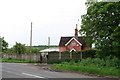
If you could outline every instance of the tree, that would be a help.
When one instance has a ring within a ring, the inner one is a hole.
[[[99,52],[101,56],[105,56],[112,55],[118,56],[118,55],[120,52],[119,47],[120,49],[120,2],[91,2],[93,3],[88,2],[86,3],[87,7],[87,14],[83,15],[82,18],[82,23],[80,33],[85,35],[85,36],[87,40],[88,45],[93,44],[91,43],[95,43],[96,48],[98,48],[100,52]]]
[[[18,54],[24,54],[26,50],[26,48],[24,44],[19,43],[15,42],[17,43],[13,46],[14,51]]]
[[[1,38],[0,39],[0,51],[2,52],[6,52],[8,48],[8,44],[4,39],[4,37],[3,37]]]
[[[39,53],[40,49],[36,48],[32,48],[32,53]]]

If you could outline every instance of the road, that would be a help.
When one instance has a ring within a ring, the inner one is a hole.
[[[14,63],[1,63],[2,65],[2,78],[91,78],[88,76],[82,75],[74,73],[70,73],[56,72],[45,70],[39,68],[39,67],[32,65],[28,64]]]
[[[47,70],[41,69],[37,66],[29,64],[18,63],[0,63],[1,64],[2,64],[2,78],[40,78],[44,79],[53,78],[94,78],[96,77],[92,77],[88,76],[75,73],[61,72],[56,72]]]

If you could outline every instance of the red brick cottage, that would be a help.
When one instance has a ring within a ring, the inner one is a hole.
[[[84,41],[82,36],[78,36],[78,30],[76,26],[76,29],[75,29],[75,35],[70,37],[61,37],[61,39],[60,39],[60,43],[59,43],[59,50],[60,52],[63,52],[63,51],[69,51],[72,52],[72,51],[81,51],[82,50],[90,49],[90,47],[86,46],[86,44],[85,41]],[[77,26],[77,25],[76,25]]]

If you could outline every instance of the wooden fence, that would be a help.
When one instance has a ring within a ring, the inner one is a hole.
[[[25,54],[17,55],[13,53],[8,53],[10,54],[7,53],[2,55],[3,58],[12,58],[20,60],[32,61],[36,61],[40,62],[45,63],[52,61],[59,60],[71,59],[78,60],[84,58],[91,57],[91,55],[87,56],[86,54],[80,53],[68,53],[70,52],[66,53],[62,53],[58,52],[54,53],[50,52],[49,54],[48,52],[48,55],[43,56],[39,53],[33,54],[29,55],[31,54]]]
[[[82,59],[82,55],[81,54],[83,53],[48,53],[48,60],[47,58],[48,62],[50,62],[56,60],[70,60],[68,59],[78,60]]]
[[[11,58],[20,60],[33,61],[40,61],[41,57],[40,58],[40,54],[31,54],[31,55],[29,54],[25,54],[17,55],[13,53],[8,53],[10,54],[7,53],[5,54],[3,54],[2,57],[5,58]]]

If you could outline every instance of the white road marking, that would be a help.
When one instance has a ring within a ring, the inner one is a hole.
[[[40,76],[39,76],[26,73],[22,73],[22,74],[35,77],[38,78],[45,78]]]

